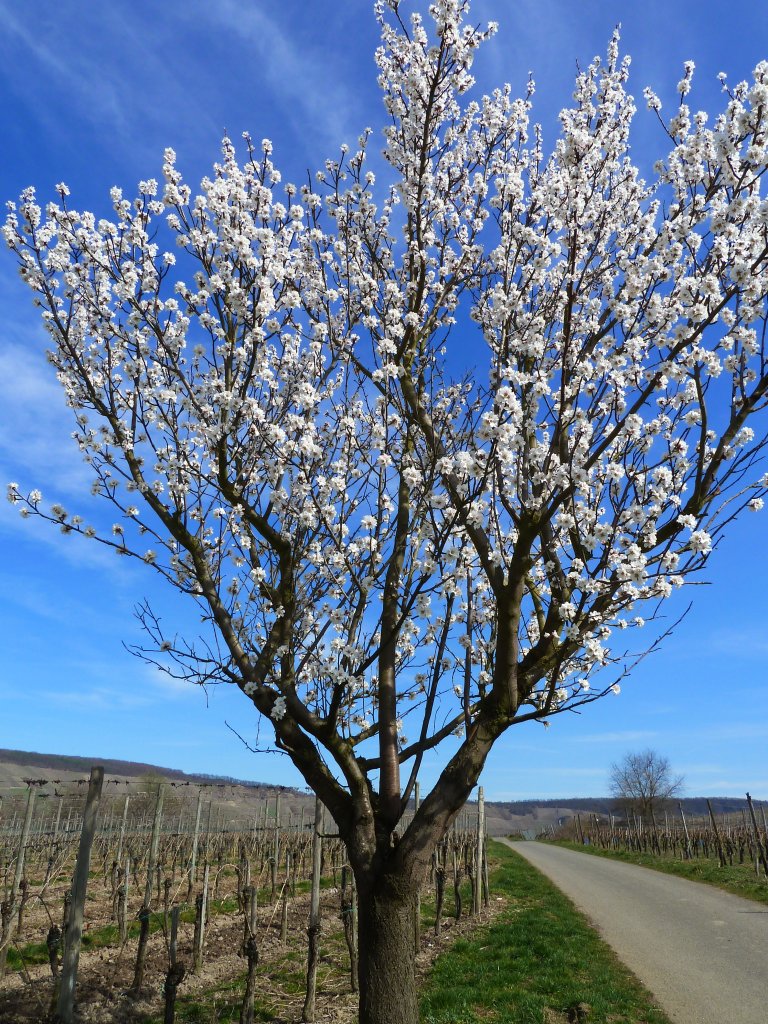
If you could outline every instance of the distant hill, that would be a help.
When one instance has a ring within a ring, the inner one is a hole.
[[[298,789],[201,773],[192,774],[158,765],[115,759],[41,753],[0,748],[0,796],[23,792],[29,779],[51,782],[51,792],[85,780],[93,764],[103,765],[108,783],[141,784],[142,779],[167,779],[178,793],[187,791],[177,788],[200,785],[225,790],[215,801],[234,819],[250,814],[278,793],[282,794],[285,812],[310,820],[314,797]],[[545,831],[580,815],[587,818],[594,815],[606,818],[617,810],[616,801],[608,797],[594,798],[564,797],[555,799],[536,799],[486,803],[487,827],[491,835],[525,832],[530,835]],[[746,802],[735,798],[711,797],[713,812],[718,815],[741,812]],[[707,816],[706,797],[689,797],[681,800],[686,816],[693,818]],[[474,821],[474,805],[469,805],[461,820],[469,827]]]
[[[312,821],[314,797],[293,788],[200,773],[193,774],[153,764],[107,758],[52,754],[0,749],[0,798],[6,798],[6,811],[21,802],[29,781],[46,782],[38,791],[38,800],[62,796],[66,807],[80,808],[84,784],[93,765],[103,766],[105,771],[105,796],[108,802],[122,801],[125,795],[147,798],[158,780],[165,779],[171,788],[166,798],[166,811],[173,814],[197,800],[198,785],[204,787],[202,794],[207,814],[212,807],[216,820],[230,827],[274,815],[276,797],[280,795],[281,819],[286,824],[300,820]]]
[[[146,775],[161,776],[170,781],[193,784],[214,784],[243,786],[258,790],[286,790],[290,788],[221,776],[199,773],[189,774],[179,770],[141,762],[127,761],[116,759],[52,754],[14,750],[0,748],[0,785],[7,786],[11,780],[18,780],[15,784],[23,784],[21,777],[30,778],[28,769],[40,769],[40,779],[65,774],[74,774],[80,777],[87,776],[93,764],[104,767],[105,775],[129,779],[141,778]]]
[[[551,808],[555,809],[566,805],[573,813],[597,814],[607,816],[617,811],[617,800],[611,797],[589,798],[575,798],[566,798],[514,801],[496,805],[509,809],[509,813],[516,816],[530,814]],[[687,797],[673,800],[672,807],[677,814],[678,802],[682,804],[684,813],[696,816],[708,814],[707,797]],[[745,808],[745,799],[730,797],[709,797],[714,814],[735,813]]]

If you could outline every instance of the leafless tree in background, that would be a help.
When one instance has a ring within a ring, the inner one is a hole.
[[[611,766],[610,784],[612,795],[617,798],[628,812],[632,812],[643,819],[651,819],[658,811],[663,810],[665,803],[681,793],[684,787],[684,776],[673,774],[669,760],[653,750],[649,749],[640,752],[628,754],[620,761]]]

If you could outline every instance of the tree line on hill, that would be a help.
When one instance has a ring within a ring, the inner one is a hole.
[[[147,775],[160,775],[173,782],[241,786],[255,790],[288,792],[303,795],[300,791],[293,788],[206,773],[186,773],[180,770],[139,762],[107,758],[91,758],[75,755],[60,755],[0,748],[0,764],[4,763],[56,771],[87,772],[96,761],[104,767],[106,775],[142,778]],[[525,816],[535,814],[538,809],[561,808],[569,811],[607,816],[620,810],[619,803],[615,797],[565,797],[508,801],[486,801],[487,807],[503,817]],[[744,807],[744,798],[728,797],[709,797],[715,814],[736,813]],[[706,797],[686,797],[679,800],[686,815],[707,815]]]

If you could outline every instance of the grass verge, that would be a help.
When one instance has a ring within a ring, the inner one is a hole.
[[[556,845],[577,851],[637,865],[717,887],[748,899],[768,904],[768,880],[756,878],[753,865],[747,863],[730,865],[721,868],[716,861],[706,858],[697,858],[686,860],[646,853],[617,850],[608,850],[564,840],[557,840]]]
[[[498,862],[490,888],[509,899],[511,905],[495,921],[468,939],[461,939],[436,961],[424,987],[421,1001],[423,1024],[556,1024],[584,1020],[592,1024],[670,1024],[666,1015],[654,1004],[653,998],[615,956],[566,897],[524,859],[500,844],[492,844],[493,856]]]

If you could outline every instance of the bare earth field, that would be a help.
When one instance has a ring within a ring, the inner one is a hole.
[[[162,1021],[163,985],[169,959],[162,930],[150,936],[144,987],[137,998],[127,994],[133,979],[136,940],[131,938],[123,949],[118,946],[82,950],[78,978],[76,1020],[82,1024],[139,1024]],[[291,1024],[300,1019],[304,996],[304,975],[306,963],[306,928],[309,910],[309,894],[301,893],[290,901],[287,942],[280,942],[280,905],[268,903],[259,908],[258,940],[260,952],[256,1004],[274,1016],[256,1019],[272,1019],[278,1024]],[[339,890],[332,887],[322,890],[322,923],[316,1021],[349,1024],[356,1018],[357,998],[350,987],[348,954],[339,922]],[[220,1001],[227,1001],[229,984],[244,975],[245,962],[237,953],[243,938],[243,916],[235,910],[213,915],[206,930],[205,961],[198,976],[188,972],[179,989],[179,999],[200,996],[203,1003],[212,1004],[211,989],[221,989]],[[9,973],[0,983],[0,1021],[4,1024],[40,1024],[46,1017],[53,989],[49,965],[39,964]],[[475,917],[465,917],[457,924],[452,918],[444,919],[440,941],[436,941],[431,931],[422,935],[421,949],[416,962],[421,976],[442,949],[495,916],[505,907],[505,900],[492,897],[488,908]],[[104,882],[96,877],[89,892],[89,911],[98,921],[109,915],[110,893]],[[47,915],[40,904],[31,910],[23,939],[42,934],[47,928]],[[187,922],[180,927],[178,959],[189,966],[192,961],[192,924]],[[222,885],[219,895],[232,901],[233,890]],[[102,909],[94,914],[93,903]]]
[[[246,935],[243,901],[254,886],[258,894],[255,933],[259,954],[255,1003],[257,1020],[286,1024],[300,1019],[305,992],[314,799],[296,790],[233,784],[233,780],[188,779],[175,773],[160,786],[163,776],[151,766],[125,764],[125,773],[105,775],[91,858],[76,995],[78,1024],[158,1024],[163,1019],[164,985],[169,966],[169,911],[176,906],[179,922],[176,960],[187,972],[178,989],[177,1020],[201,1023],[237,1018],[248,961],[240,953]],[[81,829],[85,795],[81,763],[46,763],[47,755],[31,755],[32,765],[18,755],[5,761],[0,837],[0,897],[14,905],[6,974],[0,981],[0,1024],[40,1024],[48,1018],[54,996],[54,980],[45,941],[52,926],[63,928]],[[346,855],[329,818],[321,828],[323,856],[322,913],[317,984],[317,1020],[346,1023],[355,1017],[357,998],[352,990],[340,888]],[[474,857],[473,826],[477,811],[462,812],[470,829],[454,831],[440,857],[464,870],[462,920],[453,920],[453,887],[449,882],[440,940],[434,940],[426,908],[417,966],[424,971],[438,951],[500,910],[505,900],[490,899],[491,907],[470,918],[465,911],[471,904],[467,873]],[[151,922],[142,985],[133,992],[139,928],[137,919],[148,877],[152,877]],[[203,962],[193,971],[195,910],[208,892]],[[120,942],[120,910],[128,934]],[[425,909],[435,890],[426,882]]]

